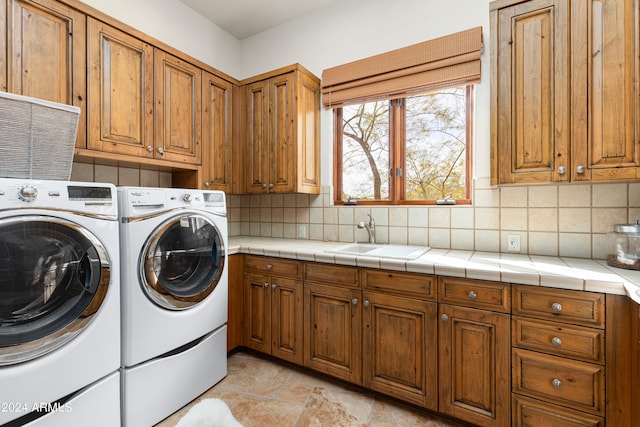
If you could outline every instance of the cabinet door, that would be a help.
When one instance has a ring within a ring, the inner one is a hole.
[[[192,164],[201,164],[201,91],[202,77],[200,69],[180,59],[156,48],[155,53],[155,97],[156,101],[155,122],[155,157],[161,159]]]
[[[292,72],[269,79],[269,102],[270,124],[269,136],[270,140],[269,168],[269,192],[293,192],[295,183],[295,173],[297,165],[296,153],[295,124],[297,120],[295,113],[294,77]]]
[[[232,138],[233,134],[232,119],[233,84],[210,73],[204,71],[202,88],[203,112],[202,132],[204,181],[202,184],[205,189],[225,191],[227,193],[232,193],[232,163],[233,159],[232,150]]]
[[[259,194],[264,192],[268,192],[269,156],[269,90],[268,81],[261,81],[250,84],[245,87],[246,107],[246,122],[245,126],[246,138],[245,165],[246,192],[250,194]]]
[[[361,354],[362,345],[361,338],[362,319],[361,300],[361,292],[359,291],[306,282],[304,287],[305,291],[304,300],[304,325],[305,337],[304,366],[311,368],[356,384],[361,384],[362,373]]]
[[[9,92],[65,104],[79,106],[81,109],[75,147],[84,148],[86,144],[86,21],[85,15],[61,3],[49,0],[10,0],[8,13],[0,16],[8,18],[8,36],[0,44],[7,43],[8,71],[6,82],[1,88]],[[6,8],[5,3],[0,8]]]
[[[595,180],[634,179],[639,176],[640,154],[639,136],[640,114],[638,110],[639,91],[637,85],[639,67],[638,46],[639,13],[637,0],[572,0],[573,29],[572,36],[574,97],[573,102],[574,127],[573,146],[574,162],[573,175],[575,180]]]
[[[305,193],[320,194],[321,173],[320,168],[320,88],[319,81],[306,73],[298,72],[296,76],[296,87],[297,111],[296,128],[294,137],[297,141],[297,153],[291,166],[295,169],[296,191]]]
[[[123,32],[89,17],[89,60],[89,91],[88,138],[87,148],[95,150],[142,157],[153,157],[153,47]]]
[[[364,293],[363,324],[363,386],[393,396],[432,410],[437,410],[437,304],[414,299],[397,297],[376,293]]]
[[[565,181],[569,179],[569,109],[568,0],[532,0],[492,12],[492,39],[496,36],[492,50],[492,132],[493,143],[497,153],[492,153],[492,161],[496,162],[493,173],[498,175],[498,183],[523,183]]]
[[[301,365],[303,364],[303,295],[302,281],[284,278],[271,277],[271,299],[272,337],[271,354],[282,359]]]
[[[510,334],[509,315],[496,313],[444,304],[440,304],[439,335],[439,380],[440,396],[439,411],[455,417],[485,427],[510,426]]]
[[[269,354],[271,353],[271,295],[269,278],[265,276],[252,274],[244,274],[244,345],[250,348]]]

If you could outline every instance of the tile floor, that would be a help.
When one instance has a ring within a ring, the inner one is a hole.
[[[225,401],[238,421],[245,427],[305,427],[309,426],[330,427],[459,427],[466,425],[432,415],[382,396],[277,360],[243,350],[232,354],[228,360],[228,373],[227,377],[186,406],[156,425],[156,427],[173,427],[184,414],[199,400],[214,397]]]

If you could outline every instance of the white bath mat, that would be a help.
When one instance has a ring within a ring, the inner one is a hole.
[[[216,398],[209,398],[201,401],[191,408],[179,421],[175,427],[244,427],[234,417],[225,402]]]

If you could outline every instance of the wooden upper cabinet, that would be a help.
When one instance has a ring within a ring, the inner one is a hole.
[[[153,128],[153,47],[144,42],[102,22],[89,18],[89,82],[88,149],[149,158],[154,157]]]
[[[495,0],[490,7],[491,31],[491,96],[492,184],[549,182],[556,181],[602,181],[638,179],[640,175],[640,91],[637,83],[640,73],[640,37],[640,12],[636,0]]]
[[[319,113],[320,113],[319,80],[297,64],[244,82],[246,115],[245,132],[245,184],[246,192],[251,194],[272,193],[289,193],[293,192],[318,194],[320,190]]]
[[[233,151],[233,102],[234,84],[207,72],[203,72],[202,97],[203,119],[202,123],[203,169],[203,180],[201,184],[205,189],[220,190],[230,193],[234,191],[232,172],[234,158]]]
[[[201,164],[201,108],[202,79],[201,70],[193,65],[163,51],[155,48],[155,97],[156,101],[155,118],[155,157],[176,162],[195,164]]]
[[[639,71],[638,40],[639,11],[637,2],[633,0],[572,0],[572,31],[573,85],[573,161],[572,176],[575,181],[598,180],[634,179],[640,177],[640,114],[638,110],[640,91],[636,85]]]
[[[506,2],[493,2],[491,8],[491,66],[492,106],[491,112],[492,154],[492,179],[494,184],[513,183],[528,183],[569,180],[569,152],[569,58],[568,43],[569,23],[568,0],[532,0],[505,7],[499,7]]]
[[[87,90],[86,77],[86,18],[84,14],[61,3],[51,0],[11,0],[0,4],[1,28],[7,24],[6,35],[0,42],[0,89],[4,91],[80,107],[81,110],[75,147],[84,148],[86,143],[86,94]]]

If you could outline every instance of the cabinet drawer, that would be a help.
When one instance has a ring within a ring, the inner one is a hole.
[[[436,295],[435,276],[423,274],[404,273],[395,271],[371,269],[363,269],[361,272],[361,282],[364,290],[381,290],[392,293],[405,294],[414,295],[422,299],[436,301]]]
[[[563,290],[551,288],[514,285],[513,290],[513,314],[531,317],[535,317],[600,328],[604,328],[605,316],[605,298],[603,294],[580,291]]]
[[[604,368],[599,365],[571,360],[521,349],[513,348],[512,353],[512,380],[513,392],[531,397],[545,400],[597,415],[603,415],[605,406],[604,392],[605,382],[605,375]]]
[[[278,258],[259,256],[245,255],[245,271],[250,271],[270,275],[287,276],[301,278],[302,274],[302,263],[298,261]]]
[[[438,298],[439,302],[465,306],[507,313],[510,311],[510,285],[506,283],[477,280],[473,280],[438,276]]]
[[[604,364],[605,343],[604,330],[569,325],[560,323],[526,319],[515,317],[512,320],[512,346],[525,348],[544,352],[560,356],[568,357],[597,363]]]
[[[560,427],[604,427],[605,425],[603,418],[540,401],[513,394],[512,417],[513,419],[512,426],[517,427],[549,426]]]
[[[306,262],[305,264],[304,277],[305,280],[316,281],[353,288],[359,288],[358,277],[358,267],[322,263]]]

